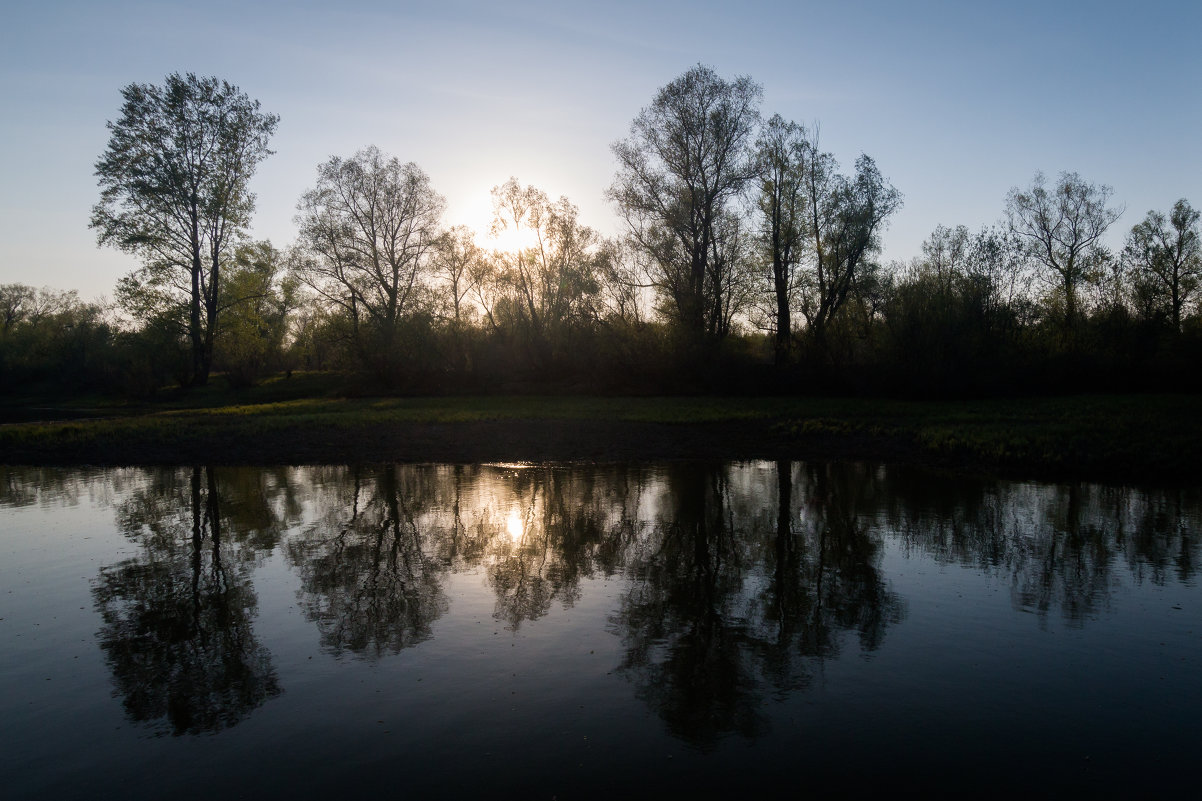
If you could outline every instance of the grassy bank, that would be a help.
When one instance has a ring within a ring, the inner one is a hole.
[[[985,472],[1044,477],[1193,480],[1202,476],[1196,455],[1202,451],[1202,398],[1191,396],[1082,396],[1057,398],[925,402],[873,399],[696,397],[508,397],[372,398],[288,397],[316,387],[288,383],[234,396],[220,388],[169,399],[154,405],[94,407],[106,417],[55,422],[11,423],[0,427],[0,461],[11,464],[270,463],[381,461],[585,460],[688,458],[857,458],[915,462]]]

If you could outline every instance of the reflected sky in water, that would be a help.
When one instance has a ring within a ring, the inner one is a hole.
[[[682,463],[632,465],[427,465],[284,468],[186,467],[170,469],[71,470],[0,468],[0,765],[17,797],[159,798],[241,794],[343,795],[348,785],[395,794],[548,798],[735,793],[779,788],[857,794],[904,786],[943,793],[1155,792],[1183,783],[1199,740],[1199,491],[1000,482],[862,463]]]

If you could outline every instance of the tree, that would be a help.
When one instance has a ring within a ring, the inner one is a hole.
[[[318,167],[317,186],[304,194],[298,204],[299,241],[306,255],[300,271],[306,283],[328,302],[341,309],[350,320],[361,357],[383,368],[392,360],[400,324],[418,308],[440,233],[439,224],[446,200],[432,189],[428,176],[414,163],[387,156],[374,146],[360,151],[348,159],[334,157]]]
[[[789,359],[792,343],[791,309],[796,282],[795,273],[806,243],[805,168],[810,154],[805,128],[774,115],[764,127],[756,144],[759,179],[758,207],[761,214],[759,239],[763,257],[770,262],[772,288],[775,301],[775,360],[778,365],[784,365]]]
[[[1111,208],[1106,205],[1113,192],[1112,187],[1088,183],[1076,173],[1060,173],[1055,187],[1047,188],[1044,173],[1037,172],[1030,187],[1024,190],[1013,188],[1008,195],[1006,213],[1010,230],[1024,242],[1027,255],[1039,266],[1062,294],[1064,306],[1063,324],[1066,337],[1073,328],[1078,315],[1077,295],[1080,287],[1109,256],[1100,242],[1102,235],[1122,214],[1123,208]]]
[[[1016,343],[1017,317],[1023,306],[1026,277],[1022,271],[1024,263],[1006,232],[984,227],[975,234],[962,225],[951,228],[939,225],[922,244],[923,256],[893,269],[893,282],[885,308],[885,334],[893,352],[892,363],[905,366],[897,378],[924,392],[943,390],[964,391],[983,386],[997,386],[1009,364],[1004,358]]]
[[[724,329],[722,315],[725,277],[714,268],[734,268],[734,262],[720,258],[719,222],[758,171],[749,147],[759,118],[758,109],[762,88],[745,75],[726,82],[707,66],[698,65],[658,91],[651,104],[633,120],[629,137],[611,146],[620,166],[608,193],[628,225],[633,246],[645,254],[654,270],[653,281],[674,321],[695,341],[720,339]]]
[[[207,383],[221,302],[222,271],[234,244],[242,237],[255,203],[247,185],[258,163],[272,152],[266,146],[278,123],[278,116],[259,112],[259,105],[236,87],[216,78],[169,74],[163,86],[133,83],[121,91],[124,101],[119,120],[106,124],[112,136],[96,167],[102,198],[92,211],[91,227],[97,230],[99,245],[111,245],[142,258],[143,283],[185,299],[191,352],[191,384]]]
[[[456,225],[444,233],[437,242],[433,272],[445,283],[445,300],[448,305],[445,315],[457,329],[469,322],[473,311],[468,299],[474,288],[475,277],[478,273],[478,264],[486,258],[483,251],[475,242],[475,234],[468,226]]]
[[[82,302],[75,290],[61,291],[15,284],[0,284],[0,387],[12,392],[31,382],[50,382],[65,388],[100,387],[108,380],[115,332],[107,318],[106,309],[99,304]]]
[[[468,365],[468,356],[465,346],[465,336],[476,310],[470,301],[470,295],[478,289],[478,282],[486,257],[483,250],[476,244],[474,232],[466,226],[457,225],[445,232],[439,239],[436,246],[433,269],[435,276],[442,285],[437,295],[442,310],[441,314],[450,329],[451,345],[450,363],[456,369],[462,372]]]
[[[1149,211],[1144,220],[1133,227],[1127,238],[1123,254],[1124,259],[1136,273],[1138,278],[1167,309],[1175,331],[1181,332],[1183,310],[1202,283],[1202,239],[1200,235],[1199,220],[1202,213],[1192,208],[1186,199],[1180,199],[1174,205],[1167,219],[1162,212]]]
[[[808,216],[809,263],[801,278],[802,309],[812,338],[820,354],[828,349],[828,331],[850,298],[862,294],[875,275],[875,264],[869,260],[880,248],[879,235],[891,215],[902,206],[901,194],[882,177],[873,159],[863,154],[857,159],[855,176],[850,178],[838,173],[838,164],[831,154],[820,152],[816,133],[808,143],[809,158],[804,167],[803,181]]]
[[[565,196],[553,203],[544,192],[532,186],[522,187],[516,178],[492,189],[494,215],[492,233],[512,232],[518,245],[510,250],[496,250],[493,258],[501,279],[511,295],[509,308],[514,319],[528,334],[531,344],[545,355],[556,346],[562,347],[568,331],[598,317],[599,262],[607,253],[594,229],[579,223],[577,208]]]
[[[227,301],[222,306],[223,321],[216,343],[216,360],[231,383],[237,386],[253,385],[266,370],[278,367],[281,362],[291,314],[297,304],[296,278],[285,271],[283,254],[266,241],[242,244],[237,247],[225,280]]]

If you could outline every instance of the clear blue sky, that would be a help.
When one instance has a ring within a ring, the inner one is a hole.
[[[258,201],[253,234],[283,247],[294,239],[295,202],[314,180],[317,163],[371,144],[422,167],[448,201],[447,224],[486,225],[490,188],[511,175],[578,204],[583,222],[611,234],[620,228],[603,194],[616,168],[609,149],[660,87],[700,61],[726,76],[746,73],[764,85],[763,112],[821,125],[823,142],[849,170],[859,152],[869,153],[906,200],[885,236],[886,259],[909,259],[936,224],[980,226],[1000,219],[1009,187],[1028,184],[1034,172],[1078,171],[1088,180],[1109,184],[1127,210],[1110,240],[1113,246],[1151,208],[1166,209],[1181,196],[1202,207],[1202,0],[1131,3],[1105,2],[677,2],[524,3],[470,2],[73,2],[5,0],[0,12],[0,281],[78,289],[87,298],[110,293],[118,277],[136,266],[130,256],[97,248],[87,222],[98,193],[92,169],[108,138],[104,122],[117,116],[123,85],[161,82],[172,71],[214,75],[234,83],[282,118],[271,155],[253,179]]]

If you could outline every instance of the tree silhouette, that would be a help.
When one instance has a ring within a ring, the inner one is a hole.
[[[1137,273],[1137,292],[1143,291],[1159,302],[1160,308],[1167,308],[1169,318],[1175,332],[1181,333],[1183,312],[1194,298],[1202,281],[1202,230],[1199,225],[1202,212],[1196,210],[1184,199],[1180,199],[1174,205],[1167,218],[1162,212],[1149,211],[1144,220],[1133,227],[1128,236],[1122,257]]]
[[[124,100],[119,121],[107,123],[111,134],[107,149],[95,165],[102,198],[93,210],[91,224],[98,232],[98,241],[143,257],[144,266],[136,282],[162,297],[163,306],[180,306],[191,347],[191,382],[202,385],[207,382],[222,301],[222,274],[235,244],[249,224],[255,200],[247,187],[256,167],[270,152],[266,145],[278,122],[278,116],[259,112],[259,103],[225,81],[175,73],[168,75],[163,85],[131,84],[121,91]]]
[[[758,172],[751,151],[762,88],[745,75],[728,82],[706,66],[698,65],[659,90],[651,104],[634,119],[628,138],[612,146],[620,167],[609,193],[629,227],[632,242],[654,265],[653,281],[673,319],[696,342],[724,334],[724,293],[731,273],[742,265],[730,256],[730,225],[731,205]]]
[[[432,271],[445,199],[433,190],[428,177],[414,162],[403,163],[372,146],[348,158],[334,157],[318,167],[317,185],[305,193],[298,204],[299,238],[303,254],[298,273],[319,296],[338,310],[350,324],[360,356],[384,377],[393,377],[398,350],[407,344],[398,336],[403,325],[424,311],[426,284]]]
[[[1088,183],[1076,173],[1060,173],[1055,187],[1047,188],[1044,174],[1037,172],[1030,187],[1024,190],[1013,188],[1007,198],[1006,212],[1010,228],[1024,243],[1029,257],[1043,269],[1048,278],[1062,293],[1064,330],[1066,337],[1076,324],[1079,304],[1078,297],[1080,286],[1092,278],[1109,256],[1098,240],[1121,215],[1123,210],[1106,206],[1113,191],[1109,186]]]

